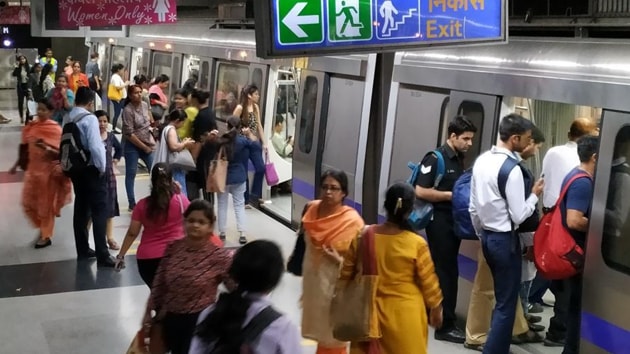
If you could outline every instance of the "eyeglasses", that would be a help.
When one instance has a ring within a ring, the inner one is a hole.
[[[323,185],[320,187],[322,191],[328,191],[337,192],[341,191],[341,187],[333,185]]]

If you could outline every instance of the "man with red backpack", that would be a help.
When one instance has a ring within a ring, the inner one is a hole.
[[[592,178],[596,166],[599,138],[595,136],[586,136],[577,141],[577,147],[580,165],[569,172],[562,184],[562,190],[566,190],[564,198],[558,202],[562,215],[563,225],[580,248],[584,250],[588,228],[593,190],[593,182]],[[577,354],[579,350],[581,309],[582,283],[581,265],[583,265],[583,254],[580,261],[573,262],[577,267],[578,273],[567,279],[553,280],[553,286],[563,289],[568,303],[566,327],[566,336],[563,354]]]

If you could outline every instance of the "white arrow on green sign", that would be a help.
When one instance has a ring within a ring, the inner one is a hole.
[[[312,43],[320,43],[324,41],[323,6],[323,0],[276,0],[276,12],[278,28],[277,36],[280,43],[284,45]]]

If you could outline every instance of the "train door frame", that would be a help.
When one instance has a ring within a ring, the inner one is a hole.
[[[301,213],[306,204],[317,197],[319,186],[319,176],[321,176],[323,150],[325,145],[325,137],[328,107],[330,74],[324,72],[303,70],[301,74],[301,79],[298,106],[298,120],[296,126],[296,145],[293,152],[293,181],[291,222],[295,226],[299,225]],[[317,85],[315,108],[313,115],[313,119],[309,121],[303,116],[304,100],[310,79],[314,79]],[[304,145],[303,140],[307,140],[307,134],[311,134],[311,141],[308,147]],[[304,196],[295,192],[299,189]],[[312,125],[304,127],[303,123]]]
[[[581,339],[580,352],[597,354],[604,353],[626,353],[630,344],[630,338],[626,329],[630,327],[630,317],[622,304],[627,302],[628,295],[627,290],[630,286],[630,269],[626,266],[620,268],[610,257],[603,246],[607,237],[604,232],[606,209],[611,177],[611,173],[614,150],[620,136],[621,131],[630,129],[630,113],[603,109],[600,135],[608,138],[600,139],[594,185],[593,201],[591,209],[585,254],[586,258],[583,276],[583,284],[589,284],[582,289]],[[618,193],[629,193],[625,190],[619,190]],[[624,142],[628,143],[630,139],[626,138]],[[623,221],[627,224],[628,216]],[[627,226],[622,231],[627,233]]]

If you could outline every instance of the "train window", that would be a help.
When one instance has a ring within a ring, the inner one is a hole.
[[[470,167],[476,158],[481,152],[482,138],[481,134],[484,123],[484,109],[482,103],[466,100],[461,103],[457,110],[457,114],[466,116],[478,129],[477,133],[475,135],[472,146],[465,155],[464,162],[464,167],[466,168]],[[447,109],[444,106],[443,109]]]
[[[152,77],[156,77],[163,74],[168,76],[173,81],[172,72],[172,54],[166,53],[153,52],[153,66],[151,74]],[[168,86],[164,92],[167,97],[171,96],[170,95],[170,91]]]
[[[227,118],[231,115],[238,104],[239,95],[242,88],[248,84],[249,78],[249,67],[242,65],[227,63],[219,63],[217,71],[217,77],[215,85],[215,99],[214,106],[217,118],[225,122]]]
[[[207,90],[208,88],[209,76],[209,62],[204,60],[201,65],[200,75],[199,80],[199,87],[203,90]]]
[[[142,53],[142,64],[140,70],[140,74],[147,75],[149,74],[149,67],[150,57],[150,53],[148,50],[144,50]]]
[[[262,91],[263,89],[263,73],[262,69],[259,68],[255,68],[252,73],[252,77],[251,82]]]
[[[630,257],[628,257],[630,250],[630,195],[628,195],[630,188],[630,166],[627,161],[630,161],[630,126],[624,126],[619,132],[616,137],[612,160],[612,165],[604,217],[604,225],[602,239],[602,253],[605,263],[610,267],[623,273],[630,274]]]
[[[181,67],[181,56],[177,55],[173,57],[173,73],[170,81],[171,89],[171,93],[173,93],[180,87],[181,75],[182,70]]]
[[[316,77],[310,76],[305,79],[303,100],[300,118],[300,135],[298,141],[299,150],[308,155],[311,151],[313,143],[313,138],[315,122],[315,114],[317,109],[318,89],[318,81]]]

